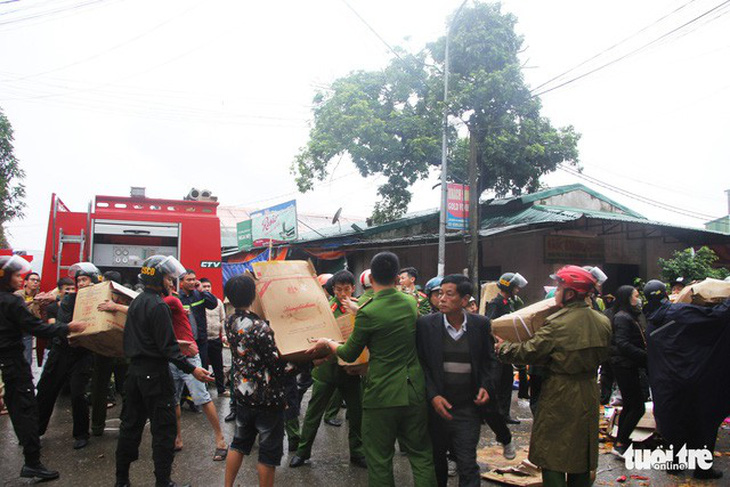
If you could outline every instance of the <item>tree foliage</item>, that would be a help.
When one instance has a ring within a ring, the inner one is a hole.
[[[4,233],[2,225],[14,219],[23,217],[25,188],[22,182],[25,176],[14,153],[13,143],[14,139],[12,125],[0,108],[0,246],[4,247],[8,246]]]
[[[383,175],[388,179],[378,190],[381,200],[376,203],[373,218],[376,223],[391,220],[404,214],[411,199],[410,186],[418,180],[427,177],[432,165],[440,165],[443,104],[443,84],[445,41],[444,36],[427,45],[420,53],[402,52],[382,70],[369,72],[357,71],[335,81],[328,90],[317,94],[314,100],[314,121],[307,144],[301,149],[292,166],[300,191],[312,190],[317,181],[324,180],[340,158],[348,154],[362,176]],[[572,127],[555,129],[548,119],[540,115],[541,104],[538,98],[532,96],[524,80],[518,57],[523,39],[514,32],[516,17],[501,12],[500,5],[478,3],[463,10],[453,24],[450,45],[450,76],[448,101],[451,180],[465,181],[468,148],[467,137],[475,138],[480,155],[479,190],[492,189],[501,195],[538,189],[540,176],[555,169],[560,162],[578,163],[577,143],[579,136]]]
[[[672,282],[678,278],[682,277],[687,282],[709,278],[723,279],[730,275],[730,271],[724,268],[713,268],[718,258],[713,250],[705,246],[696,251],[692,248],[674,252],[672,258],[666,260],[661,258],[658,261],[661,272],[662,279],[666,282]]]

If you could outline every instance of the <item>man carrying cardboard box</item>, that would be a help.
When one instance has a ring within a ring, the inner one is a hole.
[[[349,434],[350,462],[354,465],[367,469],[367,464],[362,452],[361,428],[362,414],[362,390],[359,375],[350,375],[343,366],[338,365],[336,356],[331,356],[313,369],[312,374],[314,381],[311,398],[306,412],[301,432],[299,444],[296,455],[292,457],[289,466],[293,468],[302,466],[311,455],[311,449],[323,416],[335,392],[339,391],[347,406],[347,411]],[[354,277],[348,270],[338,271],[332,278],[334,296],[330,301],[332,311],[336,318],[348,312],[347,302],[351,300],[355,282]]]
[[[45,433],[58,396],[64,384],[68,380],[70,386],[73,424],[74,449],[80,449],[87,446],[89,437],[89,406],[85,396],[86,390],[90,382],[93,359],[92,353],[88,349],[81,347],[72,347],[66,337],[56,337],[53,342],[49,355],[38,384],[37,393],[39,408],[39,432],[42,437]],[[69,276],[75,280],[77,290],[102,282],[102,275],[98,268],[90,262],[79,262],[69,268]],[[77,294],[67,294],[61,303],[57,319],[58,323],[70,323],[73,317]]]
[[[59,473],[44,466],[40,459],[40,440],[38,432],[38,403],[34,391],[30,366],[23,355],[22,333],[26,333],[45,338],[65,337],[70,331],[82,332],[88,324],[78,322],[47,324],[30,313],[21,298],[11,294],[22,286],[23,279],[22,274],[31,270],[27,261],[17,256],[0,256],[0,371],[3,375],[6,387],[4,399],[15,431],[23,451],[25,461],[21,471],[21,477],[48,480],[59,478]]]
[[[397,290],[395,284],[400,265],[397,256],[390,252],[381,252],[373,258],[370,266],[374,295],[372,299],[362,304],[356,314],[354,330],[343,346],[328,338],[321,338],[307,352],[311,354],[335,353],[346,362],[354,362],[367,346],[370,354],[369,366],[363,394],[363,418],[362,422],[363,448],[367,461],[369,485],[373,487],[395,487],[392,466],[396,439],[404,447],[412,468],[415,487],[431,487],[436,485],[431,443],[427,427],[427,410],[424,375],[416,353],[415,327],[418,314],[416,300]]]
[[[489,303],[485,314],[490,321],[515,311],[524,305],[518,295],[521,289],[527,285],[527,280],[518,273],[508,272],[502,275],[497,284],[500,293]],[[495,378],[496,392],[495,403],[507,424],[520,424],[519,420],[512,418],[510,414],[514,371],[512,364],[497,362],[496,367],[499,371]]]
[[[543,486],[548,487],[566,486],[587,487],[592,484],[590,472],[596,470],[598,464],[599,394],[596,382],[598,365],[607,359],[610,353],[611,325],[604,315],[590,308],[585,298],[594,288],[596,280],[589,271],[577,266],[565,266],[551,276],[558,284],[554,300],[562,309],[548,317],[544,325],[529,340],[519,343],[506,342],[498,338],[495,348],[499,359],[505,362],[526,365],[538,363],[547,365],[549,375],[542,387],[540,402],[531,433],[529,461],[542,468]]]

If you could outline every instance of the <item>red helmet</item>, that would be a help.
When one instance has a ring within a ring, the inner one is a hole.
[[[333,278],[333,274],[325,273],[318,276],[317,275],[317,279],[320,285],[324,287],[325,285],[332,276]]]
[[[566,288],[572,289],[580,294],[586,294],[593,291],[597,283],[595,277],[588,271],[581,267],[572,265],[567,265],[560,269],[550,277]]]

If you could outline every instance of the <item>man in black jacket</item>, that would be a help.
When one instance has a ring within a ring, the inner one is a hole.
[[[218,305],[218,299],[211,292],[202,291],[198,280],[194,271],[187,269],[184,274],[180,279],[180,288],[178,296],[183,305],[183,308],[189,313],[189,317],[198,348],[202,363],[204,369],[208,369],[208,350],[207,321],[206,310],[214,310]]]
[[[168,362],[173,364],[185,373],[192,373],[197,380],[208,382],[213,380],[208,371],[202,368],[193,366],[183,355],[174,334],[170,309],[161,297],[167,287],[172,287],[172,282],[186,271],[175,258],[170,256],[155,255],[144,261],[139,278],[145,286],[144,291],[132,301],[128,310],[123,341],[125,355],[130,361],[128,375],[125,381],[125,391],[116,456],[116,487],[129,487],[129,465],[138,458],[138,451],[143,430],[148,419],[152,436],[153,459],[155,467],[156,487],[172,487],[176,485],[170,479],[174,455],[174,442],[177,432],[175,406],[175,389]]]
[[[23,355],[22,333],[29,333],[38,337],[49,338],[64,337],[70,332],[81,332],[88,325],[77,322],[54,324],[44,324],[41,320],[30,313],[21,298],[13,293],[22,286],[23,280],[22,274],[31,270],[28,262],[17,256],[0,256],[0,368],[5,384],[5,401],[15,431],[23,451],[25,461],[21,471],[21,477],[49,480],[59,478],[59,473],[46,468],[40,461],[40,441],[38,431],[38,404],[35,397],[30,366]]]
[[[730,318],[730,299],[711,307],[669,302],[665,286],[661,281],[651,280],[644,286],[644,294],[648,301],[644,309],[648,322],[646,333],[648,374],[654,402],[654,414],[660,434],[674,449],[675,457],[683,445],[688,449],[707,449],[714,453],[718,430],[724,419],[730,415]],[[696,479],[720,479],[722,472],[711,467],[707,468],[696,468],[693,474]]]
[[[74,438],[73,449],[80,449],[87,446],[89,437],[89,405],[85,395],[90,382],[93,357],[91,351],[82,347],[72,347],[63,335],[54,339],[38,385],[37,394],[39,409],[39,432],[41,436],[45,435],[57,399],[64,384],[68,381],[71,394],[71,406],[73,425],[72,433]],[[77,288],[81,289],[101,282],[102,276],[98,268],[90,262],[79,262],[69,268],[69,276],[74,279]],[[76,302],[76,293],[66,294],[61,302],[57,317],[57,323],[68,323],[72,321]]]
[[[429,428],[433,444],[433,451],[437,480],[440,487],[446,486],[448,477],[446,453],[448,449],[455,456],[460,486],[480,486],[479,468],[476,461],[476,450],[479,439],[482,417],[481,410],[490,399],[494,358],[490,321],[484,317],[464,312],[474,288],[464,275],[449,275],[442,280],[439,304],[440,312],[420,317],[417,322],[416,335],[418,353],[425,375],[427,397],[431,405],[429,409]]]

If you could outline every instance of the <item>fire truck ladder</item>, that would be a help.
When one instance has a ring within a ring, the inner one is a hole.
[[[62,259],[64,244],[79,244],[79,257],[78,262],[84,261],[84,252],[86,240],[85,232],[82,228],[80,235],[66,235],[61,227],[59,230],[58,251],[56,260],[57,264],[57,280],[60,279],[61,274],[61,270],[68,270],[72,266],[66,266],[62,265]]]

